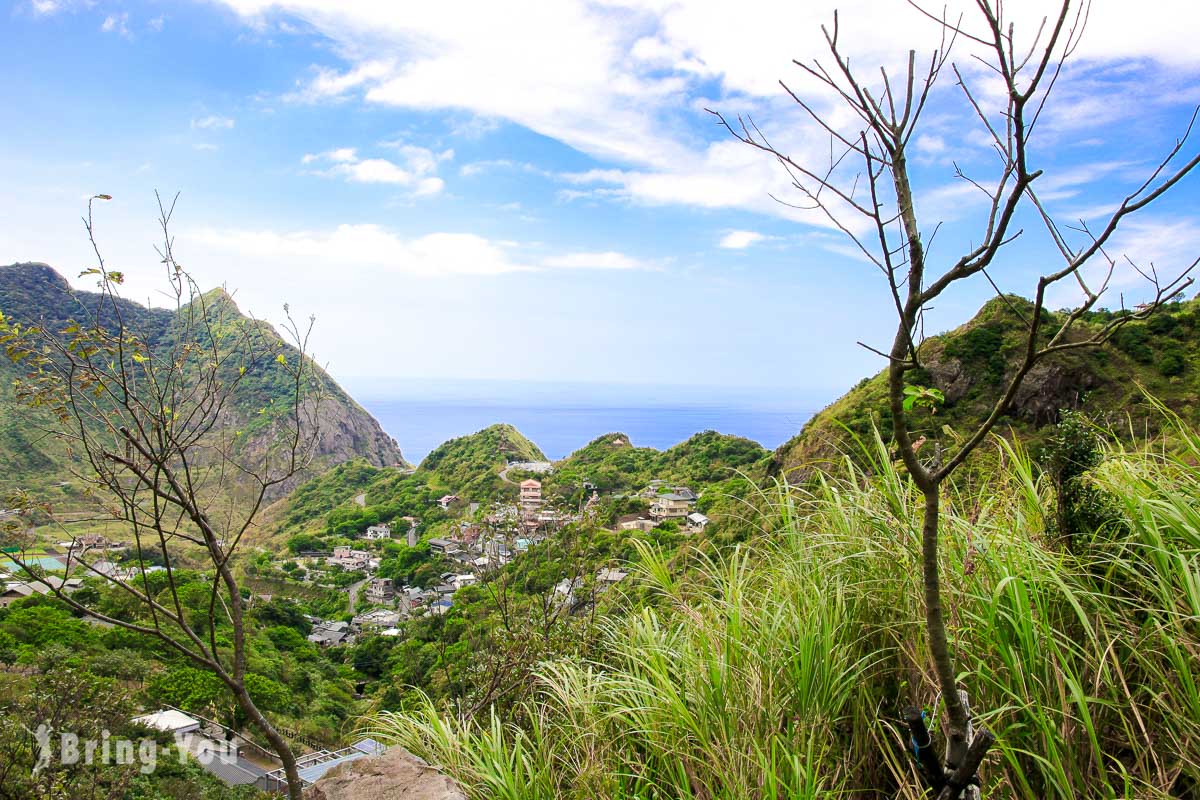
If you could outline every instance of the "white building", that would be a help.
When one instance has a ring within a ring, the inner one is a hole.
[[[371,541],[380,540],[389,540],[392,536],[392,530],[389,524],[384,523],[370,526],[365,533],[364,538]]]

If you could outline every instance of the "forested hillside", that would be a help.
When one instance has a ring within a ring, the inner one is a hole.
[[[16,401],[12,380],[24,374],[24,366],[0,358],[0,455],[7,466],[0,480],[0,491],[36,488],[56,502],[75,502],[66,465],[72,457],[56,440],[41,433],[41,417]],[[0,267],[0,312],[16,324],[37,326],[59,333],[76,321],[85,324],[100,303],[100,294],[74,290],[60,274],[46,264],[26,263]],[[350,458],[360,458],[377,465],[404,464],[398,444],[381,429],[378,423],[322,370],[317,369],[323,397],[315,420],[322,432],[309,475]],[[220,425],[227,431],[237,430],[240,452],[252,453],[270,447],[275,436],[274,422],[287,406],[285,376],[270,363],[250,364]],[[174,311],[121,300],[115,305],[128,329],[136,332],[152,347],[169,345]],[[247,321],[225,290],[215,289],[196,299],[218,332]],[[271,345],[267,349],[289,356],[297,354],[268,324],[252,323],[255,334]]]

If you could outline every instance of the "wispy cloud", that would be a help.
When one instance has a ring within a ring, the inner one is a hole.
[[[330,230],[304,230],[288,232],[269,230],[225,230],[209,228],[186,233],[183,237],[193,243],[227,251],[263,262],[301,263],[314,268],[326,267],[376,269],[427,277],[463,275],[499,275],[509,273],[563,270],[644,270],[657,268],[655,264],[616,251],[594,252],[581,251],[535,256],[522,243],[488,239],[472,233],[439,232],[406,239],[376,224],[344,224]]]
[[[427,148],[399,143],[387,143],[390,147],[399,153],[399,163],[385,158],[360,158],[355,148],[339,148],[321,153],[311,153],[303,156],[302,163],[310,165],[326,165],[323,169],[314,170],[314,174],[330,177],[337,176],[354,183],[398,185],[411,188],[414,196],[423,196],[436,194],[442,191],[445,185],[443,180],[435,174],[441,162],[452,160],[454,156],[453,150],[445,150],[437,154]]]
[[[725,249],[745,249],[766,239],[765,235],[758,232],[746,230],[732,230],[725,234],[718,242],[718,246]]]
[[[232,129],[235,125],[235,119],[214,114],[191,120],[191,126],[193,129],[206,130],[225,130]]]
[[[313,68],[294,95],[311,102],[354,98],[378,106],[462,114],[487,130],[507,120],[620,168],[620,196],[642,202],[753,209],[821,224],[821,217],[784,210],[766,197],[789,186],[774,164],[756,153],[765,168],[746,168],[752,157],[734,158],[689,127],[702,94],[716,107],[768,120],[790,105],[782,99],[778,80],[795,81],[817,110],[837,125],[854,123],[838,116],[838,103],[801,80],[790,59],[824,51],[821,28],[840,7],[846,52],[860,65],[904,65],[911,42],[931,41],[930,22],[917,12],[898,13],[891,0],[828,0],[779,6],[776,0],[751,0],[722,6],[699,0],[624,0],[610,3],[564,0],[549,5],[528,0],[480,6],[467,18],[452,5],[363,4],[332,0],[223,0],[251,26],[294,19],[328,40],[346,64]],[[1105,65],[1149,58],[1172,64],[1200,65],[1200,51],[1190,45],[1185,25],[1161,26],[1158,15],[1109,11],[1094,16],[1078,54],[1080,62]],[[1095,126],[1128,107],[1107,85],[1090,86],[1086,69],[1059,82],[1064,103],[1060,117],[1046,116],[1042,127]],[[987,142],[955,132],[952,126],[917,139],[914,146],[925,163],[942,163]],[[1035,1],[1015,2],[1005,11],[1027,38],[1034,36],[1044,13]],[[773,136],[774,141],[810,160],[828,140],[812,133]],[[969,70],[972,42],[960,40],[956,54]],[[1143,94],[1168,90],[1143,79]],[[745,19],[768,19],[774,24],[747,28]],[[984,76],[979,90],[988,97],[995,93]]]
[[[1169,283],[1190,267],[1200,255],[1200,223],[1193,219],[1165,217],[1132,218],[1121,226],[1104,250],[1116,261],[1107,293],[1099,305],[1115,308],[1124,303],[1128,308],[1153,296],[1153,284],[1144,276],[1156,274],[1163,285]],[[1082,292],[1074,282],[1063,281],[1048,298],[1054,305],[1066,307],[1077,305],[1082,299]],[[1109,266],[1102,258],[1093,258],[1083,273],[1091,290],[1099,290]]]
[[[117,14],[111,14],[107,15],[101,24],[100,30],[107,33],[113,33],[129,39],[132,35],[128,25],[129,21],[129,16],[128,12],[122,12]]]
[[[643,261],[615,251],[605,251],[603,252],[584,252],[572,253],[546,258],[541,262],[544,267],[550,268],[573,269],[622,270],[651,269],[650,265]]]

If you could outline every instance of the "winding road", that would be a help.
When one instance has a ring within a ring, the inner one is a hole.
[[[355,614],[356,605],[359,592],[362,586],[368,582],[369,578],[364,578],[364,579],[351,585],[348,587],[349,601],[349,610],[351,614]]]

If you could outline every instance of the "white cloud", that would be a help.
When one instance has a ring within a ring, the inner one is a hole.
[[[757,232],[745,230],[733,230],[724,235],[719,241],[718,246],[727,249],[745,249],[767,238],[762,234]]]
[[[455,5],[352,2],[341,0],[222,0],[251,25],[291,18],[326,39],[345,65],[317,67],[296,95],[308,100],[357,98],[369,104],[415,110],[461,113],[490,127],[502,119],[554,139],[618,169],[593,178],[601,187],[569,189],[562,195],[754,210],[823,225],[823,216],[782,207],[766,195],[798,199],[778,165],[715,130],[697,131],[703,103],[777,123],[772,140],[810,164],[828,157],[828,142],[783,95],[777,81],[787,80],[838,126],[855,124],[830,97],[821,93],[791,61],[825,53],[821,29],[839,8],[844,50],[874,82],[878,63],[899,74],[911,47],[936,44],[936,24],[894,0],[848,0],[779,4],[777,0],[750,0],[723,4],[697,0],[530,0],[474,5],[468,15]],[[1080,68],[1069,71],[1057,85],[1064,105],[1040,123],[1047,132],[1062,136],[1079,123],[1094,128],[1115,113],[1128,113],[1127,86],[1112,81],[1139,82],[1138,104],[1180,103],[1192,82],[1125,79],[1110,66],[1138,58],[1192,71],[1200,66],[1200,50],[1190,42],[1199,16],[1194,6],[1182,0],[1159,0],[1152,13],[1117,0],[1094,0],[1087,36],[1076,52]],[[941,164],[987,144],[967,125],[965,131],[934,131],[914,144],[926,165]],[[1036,32],[1046,9],[1043,0],[1009,0],[1004,6],[1023,44]],[[955,57],[979,87],[985,104],[997,95],[984,70],[972,61],[969,42],[960,37]],[[934,105],[959,96],[948,73]],[[970,0],[950,0],[950,17],[963,10],[973,20]],[[954,119],[970,119],[969,109],[954,107]]]
[[[267,262],[300,262],[309,267],[384,269],[391,272],[426,276],[453,275],[488,275],[531,270],[530,266],[514,261],[504,248],[477,235],[466,233],[434,233],[411,239],[404,239],[375,224],[343,224],[332,230],[291,232],[203,229],[187,237],[196,243]]]
[[[541,262],[545,267],[569,269],[629,270],[650,268],[645,262],[615,251],[603,252],[579,252],[546,258]]]
[[[341,73],[329,68],[319,67],[315,69],[315,76],[296,91],[288,95],[288,99],[309,102],[316,102],[328,99],[337,99],[369,82],[385,78],[394,68],[394,63],[390,60],[373,60],[364,62],[349,71]]]
[[[31,0],[30,7],[35,15],[46,16],[51,15],[62,9],[64,4],[54,0]]]
[[[127,38],[132,36],[128,26],[129,16],[128,12],[122,12],[118,14],[110,14],[106,16],[101,25],[101,31],[108,33],[113,33]]]
[[[1113,308],[1119,307],[1123,301],[1127,308],[1149,299],[1153,296],[1152,285],[1138,270],[1149,275],[1155,271],[1163,284],[1169,283],[1190,267],[1200,254],[1200,223],[1193,219],[1162,217],[1140,217],[1130,219],[1122,224],[1105,249],[1116,262],[1108,292],[1098,305]],[[1059,283],[1049,297],[1050,305],[1057,307],[1073,307],[1083,299],[1082,292],[1073,280],[1068,279]],[[1108,263],[1096,256],[1084,270],[1084,276],[1092,291],[1098,290],[1108,269]],[[1077,237],[1079,245],[1084,243],[1083,238]]]
[[[342,224],[331,230],[305,230],[290,232],[267,230],[224,230],[208,228],[181,234],[181,242],[234,254],[264,267],[300,265],[307,269],[355,269],[431,277],[459,275],[498,275],[507,273],[558,270],[618,270],[655,269],[652,264],[619,252],[570,252],[537,258],[522,252],[529,248],[519,242],[492,240],[470,233],[437,232],[413,238],[404,238],[376,224]]]
[[[152,32],[160,32],[163,30],[165,23],[165,15],[160,14],[148,21],[147,26]]]
[[[214,114],[191,120],[191,126],[194,129],[207,130],[225,130],[232,129],[235,125],[235,119]]]
[[[425,196],[439,193],[444,187],[444,181],[434,174],[441,162],[453,159],[454,155],[452,149],[436,153],[426,148],[393,142],[383,144],[399,152],[401,163],[382,158],[360,158],[356,148],[339,148],[316,154],[312,153],[304,155],[301,160],[306,165],[325,163],[327,167],[314,173],[326,176],[340,176],[350,182],[372,184],[393,184],[412,188],[414,196]]]

